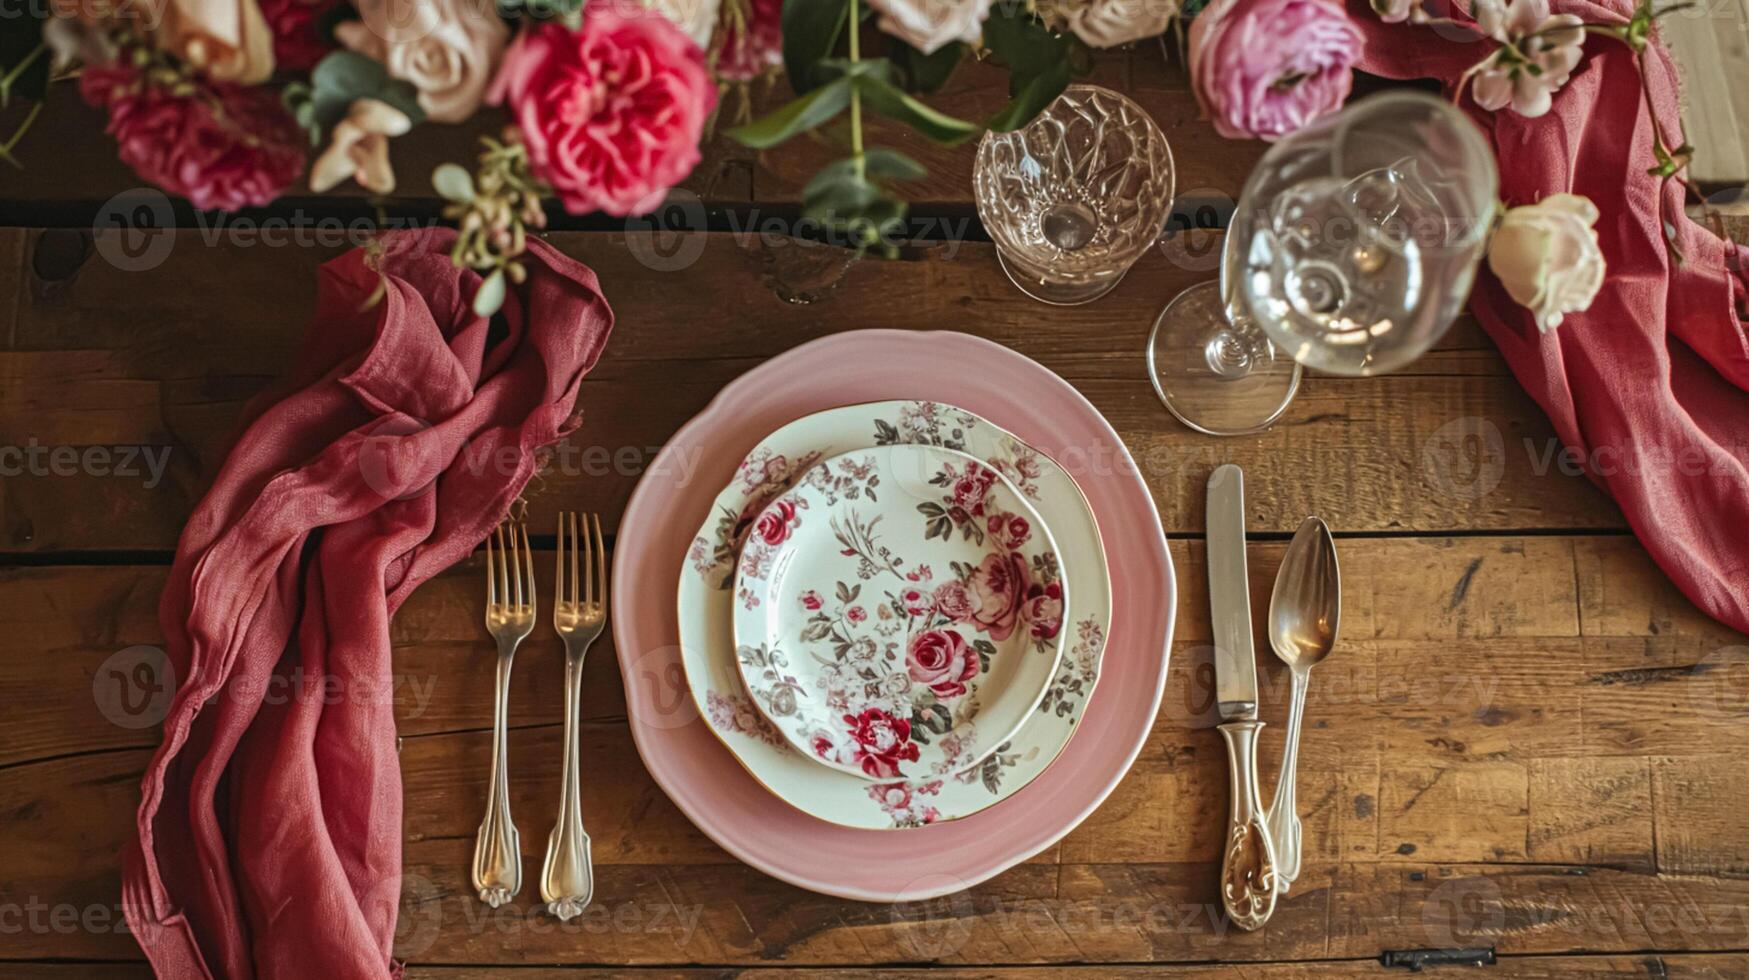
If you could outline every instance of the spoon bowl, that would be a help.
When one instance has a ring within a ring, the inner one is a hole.
[[[1310,669],[1326,657],[1335,644],[1340,618],[1340,578],[1333,538],[1325,522],[1316,517],[1308,517],[1302,523],[1293,538],[1281,564],[1271,597],[1268,623],[1270,644],[1277,657],[1292,669]]]

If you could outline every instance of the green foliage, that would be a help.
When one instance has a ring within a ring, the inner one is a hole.
[[[987,123],[990,129],[1004,133],[1022,127],[1060,95],[1069,83],[1077,42],[1072,37],[1054,34],[1029,13],[1012,5],[999,5],[992,13],[984,28],[984,42],[997,60],[1009,69],[1010,75],[1010,103]]]
[[[334,125],[344,118],[353,102],[361,98],[374,98],[404,112],[415,125],[424,119],[424,113],[417,101],[417,90],[407,81],[391,78],[383,64],[362,54],[347,50],[337,50],[324,57],[313,70],[309,84],[297,82],[287,85],[283,95],[284,102],[298,123],[310,136],[313,145],[320,145]]]

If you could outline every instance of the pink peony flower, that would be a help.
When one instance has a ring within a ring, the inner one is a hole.
[[[1339,109],[1352,87],[1352,67],[1360,52],[1363,38],[1340,4],[1329,0],[1218,0],[1193,20],[1189,40],[1189,61],[1197,100],[1220,134],[1229,138],[1254,137],[1272,141],[1293,132],[1321,116]]]
[[[914,636],[909,643],[907,651],[907,670],[912,680],[929,687],[939,698],[957,697],[968,692],[964,682],[976,676],[979,669],[979,661],[975,650],[956,632],[949,630],[927,630]]]
[[[698,164],[702,128],[716,104],[717,90],[699,47],[665,17],[622,17],[610,6],[589,13],[576,33],[552,22],[527,28],[507,52],[489,98],[495,104],[508,102],[529,153],[533,172],[554,188],[567,210],[575,214],[601,210],[618,217],[648,211]]]
[[[748,0],[741,17],[726,16],[717,56],[716,69],[718,76],[729,81],[748,81],[782,65],[781,17],[783,0]]]
[[[283,107],[276,91],[213,81],[202,82],[190,95],[174,95],[166,88],[146,82],[135,68],[117,64],[87,67],[81,77],[81,94],[88,104],[109,109],[108,133],[117,140],[120,158],[143,179],[167,191],[184,196],[197,208],[231,210],[268,203],[300,176],[304,166],[306,137]]]
[[[340,0],[259,0],[259,5],[272,36],[274,62],[277,68],[298,72],[307,71],[336,47],[321,30],[321,18],[339,5]]]

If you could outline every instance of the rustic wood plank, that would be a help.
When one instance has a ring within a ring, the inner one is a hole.
[[[1222,461],[1240,462],[1250,471],[1253,527],[1286,530],[1314,511],[1342,530],[1506,530],[1531,527],[1622,528],[1620,515],[1606,497],[1562,465],[1551,429],[1471,321],[1462,323],[1410,373],[1370,379],[1311,378],[1280,426],[1257,436],[1215,441],[1178,425],[1161,407],[1146,379],[1142,350],[1154,316],[1165,299],[1209,274],[1199,265],[1155,251],[1105,301],[1067,310],[1041,308],[1005,281],[990,246],[968,243],[906,262],[844,262],[843,253],[776,238],[707,234],[694,265],[673,275],[651,272],[623,237],[572,232],[553,241],[598,269],[620,320],[616,336],[581,397],[587,423],[564,444],[537,497],[536,522],[545,524],[553,501],[603,511],[611,523],[658,448],[729,380],[766,358],[827,332],[867,327],[966,329],[1014,347],[1070,379],[1112,421],[1153,487],[1169,531],[1200,533],[1206,471]],[[222,453],[243,401],[271,381],[295,350],[311,308],[316,264],[337,248],[205,247],[201,231],[183,231],[160,266],[126,272],[94,252],[68,276],[50,284],[29,273],[12,347],[0,351],[0,447],[147,447],[162,466],[121,477],[115,467],[11,478],[0,508],[0,551],[54,552],[102,549],[168,549]],[[63,247],[64,231],[35,236],[31,248]],[[1099,447],[1045,447],[1082,457]]]
[[[1172,542],[1181,587],[1178,641],[1163,712],[1132,773],[1095,815],[1054,850],[970,894],[968,912],[947,917],[967,930],[959,962],[1338,957],[1443,943],[1445,908],[1483,909],[1481,944],[1526,951],[1745,947],[1749,925],[1717,912],[1749,903],[1738,814],[1749,800],[1729,774],[1749,720],[1749,660],[1671,673],[1657,684],[1673,704],[1709,705],[1703,712],[1668,708],[1655,730],[1610,731],[1648,713],[1643,685],[1594,680],[1640,669],[1642,619],[1581,618],[1585,595],[1630,587],[1650,565],[1626,538],[1485,538],[1344,540],[1340,543],[1347,591],[1343,645],[1314,678],[1301,764],[1307,874],[1263,939],[1224,937],[1211,892],[1227,779],[1208,695],[1208,617],[1200,541]],[[615,660],[605,648],[589,659],[583,748],[592,765],[586,811],[603,877],[603,908],[642,923],[623,932],[537,934],[526,907],[501,923],[466,898],[465,872],[488,766],[490,657],[478,631],[477,568],[462,564],[421,589],[393,624],[407,812],[410,937],[432,901],[448,923],[427,952],[435,962],[546,962],[587,946],[592,962],[751,963],[780,952],[800,963],[878,963],[895,944],[937,942],[917,921],[803,894],[739,866],[688,823],[644,773],[629,738]],[[1,654],[0,697],[14,709],[0,718],[0,806],[10,830],[0,841],[0,906],[31,901],[78,909],[114,904],[115,855],[125,840],[153,730],[117,727],[93,699],[92,684],[115,651],[158,639],[153,607],[163,568],[51,567],[0,571],[0,633],[31,638]],[[512,703],[512,804],[534,849],[557,794],[559,655],[537,636],[520,657]],[[10,956],[132,956],[127,936],[31,937]],[[1693,644],[1718,636],[1715,623],[1673,602],[1662,606],[1661,642]],[[1252,589],[1259,622],[1282,543],[1252,544]],[[1278,724],[1286,708],[1286,676],[1266,662],[1261,693],[1265,720]],[[654,927],[655,908],[700,908],[691,938]],[[1264,770],[1272,772],[1279,739],[1267,734]]]
[[[1266,146],[1260,142],[1223,140],[1199,114],[1181,65],[1167,62],[1158,45],[1143,45],[1129,50],[1106,52],[1096,59],[1087,81],[1119,89],[1140,103],[1161,127],[1173,147],[1180,197],[1215,196],[1231,201]],[[114,194],[141,186],[141,181],[117,159],[113,142],[103,131],[104,115],[82,104],[74,84],[55,84],[35,125],[14,152],[24,169],[12,172],[0,192],[0,205],[62,205],[91,211]],[[717,133],[705,141],[704,162],[682,186],[683,192],[716,203],[795,204],[803,187],[820,166],[849,152],[837,137],[797,140],[762,155],[739,146],[720,132],[742,117],[743,101],[733,94],[725,101]],[[472,167],[479,134],[494,133],[502,126],[503,114],[489,109],[465,125],[425,124],[393,142],[392,159],[399,183],[389,205],[431,205],[437,200],[428,176],[439,162],[459,162]],[[971,212],[971,174],[977,141],[956,147],[940,147],[876,115],[866,121],[867,144],[897,148],[927,166],[929,177],[906,185],[904,192],[919,210],[950,208]],[[1007,102],[1007,73],[993,65],[968,59],[957,71],[948,89],[928,99],[939,110],[969,119],[987,119]],[[787,84],[768,91],[761,85],[747,111],[762,113],[791,98]],[[319,211],[326,202],[298,184],[280,205]],[[362,201],[363,192],[349,182],[333,195]]]

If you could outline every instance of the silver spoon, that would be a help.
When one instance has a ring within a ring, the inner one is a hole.
[[[1340,610],[1340,577],[1333,539],[1326,524],[1317,517],[1307,517],[1297,530],[1283,559],[1272,594],[1268,619],[1270,644],[1277,657],[1291,669],[1293,682],[1282,768],[1266,823],[1276,847],[1278,889],[1285,892],[1300,871],[1302,826],[1296,810],[1295,781],[1302,719],[1311,669],[1327,656],[1336,640]]]

